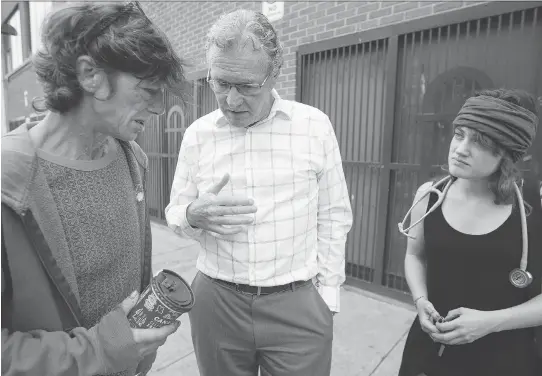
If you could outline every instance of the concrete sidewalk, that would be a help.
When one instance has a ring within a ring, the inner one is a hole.
[[[341,313],[335,316],[332,372],[331,376],[393,376],[397,374],[406,335],[415,315],[414,309],[406,305],[356,288],[345,286],[341,294]],[[164,225],[152,223],[154,256],[153,267],[155,271],[165,268],[175,271],[191,282],[197,273],[195,265],[199,249],[199,244],[181,239]],[[181,328],[167,340],[166,344],[160,348],[157,359],[149,375],[156,376],[199,376],[198,369],[192,345],[188,315],[183,315]]]

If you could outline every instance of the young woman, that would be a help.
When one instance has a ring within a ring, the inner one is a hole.
[[[418,313],[407,338],[399,376],[541,376],[542,344],[535,333],[542,327],[542,297],[541,293],[542,255],[542,204],[540,183],[533,178],[521,180],[516,164],[532,144],[538,123],[536,106],[532,97],[523,91],[499,89],[482,92],[468,99],[454,121],[454,135],[450,145],[448,160],[449,177],[436,183],[425,183],[418,189],[411,212],[411,227],[401,232],[409,237],[405,260],[405,273]]]

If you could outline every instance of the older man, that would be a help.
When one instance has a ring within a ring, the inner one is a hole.
[[[219,109],[195,121],[186,131],[181,149],[166,216],[169,226],[183,237],[198,239],[202,247],[197,263],[199,272],[193,283],[197,303],[190,314],[193,341],[200,371],[203,376],[255,376],[259,371],[275,376],[330,375],[334,314],[339,311],[340,286],[344,281],[345,238],[352,225],[352,215],[337,141],[331,123],[325,114],[310,106],[281,99],[274,89],[282,62],[282,48],[273,27],[261,13],[239,10],[224,16],[212,27],[208,35],[207,56],[209,67],[207,79],[216,96]]]

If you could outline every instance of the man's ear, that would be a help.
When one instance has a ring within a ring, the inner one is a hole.
[[[76,62],[76,72],[79,83],[83,91],[91,95],[100,100],[105,100],[109,98],[111,94],[111,89],[107,74],[104,70],[97,67],[94,61],[91,57],[85,55],[79,57]]]

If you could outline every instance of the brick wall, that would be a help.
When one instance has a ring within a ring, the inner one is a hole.
[[[274,23],[284,47],[284,65],[276,87],[280,95],[288,99],[295,99],[295,89],[296,53],[298,46],[378,27],[444,12],[481,3],[478,1],[359,1],[355,2],[335,1],[318,2],[314,1],[304,2],[284,2],[284,17]],[[183,58],[188,59],[192,65],[188,69],[188,73],[205,69],[205,54],[204,50],[205,36],[210,27],[220,15],[241,8],[261,11],[263,2],[164,2],[144,3],[144,7],[150,18],[154,20],[171,39],[175,48]]]
[[[284,17],[274,23],[284,47],[284,64],[276,88],[281,95],[288,99],[295,99],[295,90],[296,52],[299,45],[306,44],[356,32],[448,11],[480,3],[472,1],[395,1],[360,1],[356,2],[332,1],[321,2],[309,1],[307,2],[285,2]],[[158,24],[171,40],[175,48],[191,65],[186,71],[191,72],[205,69],[205,55],[204,46],[206,33],[220,15],[241,8],[261,11],[263,5],[261,1],[217,2],[192,2],[160,1],[158,2],[142,2],[143,6],[149,17]],[[31,101],[33,97],[42,95],[33,70],[31,66],[27,66],[11,77],[7,83],[6,110],[8,120],[28,115],[32,112]],[[73,4],[80,1],[65,1],[55,3],[55,8]],[[28,92],[28,107],[24,101],[24,90]]]

